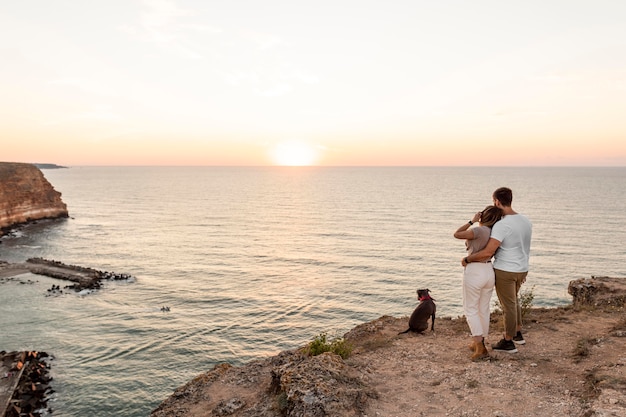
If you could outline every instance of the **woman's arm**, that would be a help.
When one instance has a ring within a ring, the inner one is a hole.
[[[480,251],[467,256],[468,257],[463,258],[461,264],[465,267],[467,263],[476,262],[485,262],[491,259],[494,255],[496,251],[500,246],[501,242],[494,238],[490,238],[486,246]]]
[[[472,220],[464,224],[458,228],[454,234],[454,238],[461,239],[472,240],[475,238],[473,230],[469,229],[471,225],[479,220],[481,216],[481,212],[478,212],[473,216]]]

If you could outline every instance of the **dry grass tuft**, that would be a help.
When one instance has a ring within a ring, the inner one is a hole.
[[[626,317],[623,317],[616,323],[612,329],[612,331],[619,332],[626,331]]]
[[[578,340],[575,348],[573,354],[574,359],[576,363],[580,362],[585,358],[589,356],[591,352],[591,347],[599,343],[600,339],[596,338],[589,337],[585,337]]]

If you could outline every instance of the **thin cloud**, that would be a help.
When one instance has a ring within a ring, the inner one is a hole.
[[[500,111],[493,114],[496,117],[500,117],[513,118],[511,117],[522,118],[539,116],[543,117],[548,115],[548,113],[544,111],[522,110],[511,110],[509,111]]]
[[[308,73],[302,70],[295,70],[292,74],[292,79],[300,81],[309,84],[316,84],[320,82],[320,78],[312,73]]]
[[[201,18],[196,11],[179,6],[176,2],[168,0],[143,0],[143,9],[138,15],[136,23],[123,26],[119,29],[129,35],[132,39],[151,44],[189,60],[203,61],[212,63],[208,70],[218,74],[226,84],[237,87],[248,87],[250,93],[268,97],[274,97],[292,93],[298,85],[320,83],[319,77],[291,62],[288,58],[288,49],[292,44],[279,35],[251,30],[241,30],[225,33],[219,28],[197,22]]]
[[[85,121],[96,121],[117,122],[122,120],[122,117],[118,114],[112,111],[112,107],[108,105],[97,106],[92,110],[75,113],[66,115],[60,118],[58,117],[51,121],[46,121],[41,124],[48,126],[64,125],[69,123]]]
[[[275,97],[284,95],[292,91],[291,85],[283,83],[281,83],[264,90],[256,89],[257,94],[268,97]]]
[[[268,97],[274,97],[283,95],[293,92],[295,84],[314,84],[319,82],[319,78],[314,75],[305,72],[301,70],[295,70],[290,68],[274,70],[260,67],[256,70],[236,70],[229,72],[222,72],[223,79],[229,84],[237,87],[250,86],[256,94]]]
[[[98,79],[91,77],[70,77],[60,78],[50,81],[49,84],[52,85],[69,86],[80,90],[87,93],[96,94],[102,96],[107,96],[111,97],[118,96],[116,89],[111,83],[103,82],[109,77],[103,76]]]
[[[554,74],[548,74],[530,77],[531,82],[532,81],[555,84],[560,84],[576,82],[580,81],[581,79],[580,77],[575,75],[569,74],[561,74],[558,73]]]
[[[137,25],[120,25],[119,30],[142,42],[152,43],[162,48],[171,50],[188,59],[197,60],[205,58],[200,48],[192,45],[197,35],[202,34],[211,34],[220,33],[221,29],[212,26],[182,21],[183,19],[195,16],[195,12],[189,9],[183,9],[174,2],[166,0],[143,0],[143,4],[145,8],[139,15]]]
[[[242,37],[253,43],[256,47],[256,51],[265,51],[277,48],[281,46],[288,46],[292,45],[281,38],[282,37],[272,34],[259,32],[249,31],[242,31]]]
[[[164,27],[175,24],[175,20],[180,17],[189,16],[193,14],[191,11],[180,8],[174,2],[166,0],[143,0],[143,4],[149,8],[140,14],[140,19],[144,27]]]
[[[239,86],[249,84],[255,93],[263,96],[272,97],[280,96],[293,92],[297,84],[315,84],[320,82],[319,76],[299,67],[288,59],[288,47],[294,46],[279,35],[247,30],[239,32],[239,41],[243,43],[241,50],[250,52],[244,58],[250,61],[251,69],[241,70],[232,70],[224,73],[224,78],[229,84]]]
[[[256,72],[239,70],[234,71],[226,73],[222,73],[223,78],[231,85],[235,86],[239,86],[245,84],[257,84],[259,80],[259,76]]]
[[[133,137],[146,133],[144,129],[132,128],[125,128],[127,129],[116,130],[112,132],[92,136],[91,139],[98,142],[124,138],[133,139]]]

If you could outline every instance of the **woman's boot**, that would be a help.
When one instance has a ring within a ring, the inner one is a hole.
[[[475,348],[474,352],[471,357],[471,361],[476,361],[488,358],[489,354],[483,340],[483,341],[480,342],[475,344]]]

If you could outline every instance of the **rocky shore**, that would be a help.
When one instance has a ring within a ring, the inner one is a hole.
[[[151,417],[193,416],[303,416],[391,416],[406,417],[438,415],[447,416],[622,416],[626,415],[626,278],[593,277],[570,282],[568,290],[573,297],[572,305],[554,309],[532,308],[526,311],[524,332],[527,343],[514,354],[490,351],[490,359],[478,362],[471,362],[468,346],[470,339],[464,317],[437,319],[435,331],[422,334],[397,334],[406,329],[408,319],[385,316],[357,327],[344,335],[344,340],[353,346],[352,354],[346,359],[329,352],[310,357],[303,348],[288,351],[238,367],[223,363],[201,374],[177,390],[151,413]],[[492,316],[492,330],[488,342],[496,343],[502,331],[501,315],[495,312]]]
[[[0,351],[0,417],[36,416],[53,412],[47,406],[48,398],[53,392],[50,386],[51,379],[49,372],[48,354],[44,352],[10,352]]]

